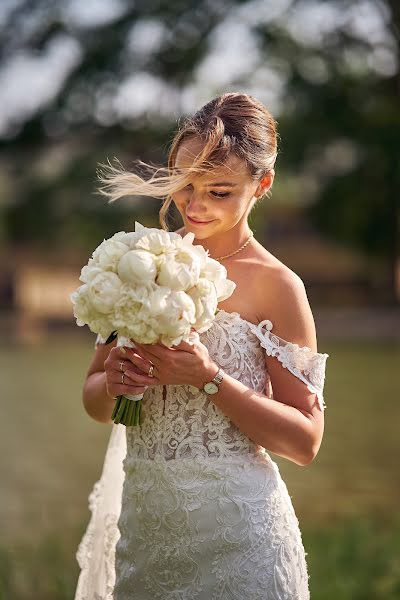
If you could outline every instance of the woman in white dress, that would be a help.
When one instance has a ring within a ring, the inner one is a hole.
[[[237,283],[233,295],[220,304],[214,323],[193,346],[183,342],[177,348],[143,345],[126,352],[97,338],[95,355],[89,368],[82,398],[88,414],[99,422],[110,423],[116,395],[144,392],[141,426],[113,425],[102,474],[90,497],[91,519],[76,555],[81,568],[75,600],[244,600],[305,600],[309,597],[308,572],[299,524],[285,484],[269,451],[305,467],[315,458],[322,440],[324,425],[323,389],[327,354],[318,353],[313,317],[302,280],[254,239],[247,219],[252,208],[272,187],[277,149],[276,121],[258,100],[246,94],[228,93],[213,99],[180,126],[171,145],[168,166],[146,180],[138,175],[113,169],[103,180],[111,200],[130,193],[164,198],[159,220],[165,229],[167,208],[173,201],[184,221],[179,233],[194,232],[195,240],[226,267],[228,278]],[[121,367],[125,374],[122,386]]]

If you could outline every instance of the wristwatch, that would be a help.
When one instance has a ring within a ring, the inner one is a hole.
[[[219,388],[219,386],[223,378],[225,373],[224,372],[220,367],[217,373],[213,379],[209,382],[205,383],[201,391],[203,391],[208,394],[214,394],[218,392]]]

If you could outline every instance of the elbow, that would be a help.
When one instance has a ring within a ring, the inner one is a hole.
[[[302,446],[301,450],[298,453],[297,460],[297,464],[301,466],[306,466],[312,463],[316,457],[318,453],[322,441],[319,437],[315,440],[315,436],[311,437],[307,435],[307,438]]]
[[[316,453],[311,453],[309,454],[301,457],[301,459],[297,461],[297,464],[300,466],[306,466],[310,464],[314,459],[316,455]]]
[[[322,441],[324,428],[323,427],[323,421],[319,420],[310,420],[307,427],[303,432],[301,448],[297,450],[299,459],[297,463],[301,466],[306,466],[312,463],[319,451]]]
[[[314,451],[312,448],[308,447],[305,450],[304,446],[300,449],[297,447],[295,451],[294,450],[289,454],[284,455],[297,465],[300,466],[306,466],[310,464],[314,459],[318,451]]]
[[[309,444],[306,450],[300,455],[300,460],[296,463],[302,466],[306,466],[312,463],[313,461],[316,457],[318,453],[321,444],[321,440],[317,443]]]

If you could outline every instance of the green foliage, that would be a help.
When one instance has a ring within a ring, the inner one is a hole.
[[[57,532],[46,536],[35,544],[22,543],[8,547],[0,547],[0,600],[35,600],[39,598],[43,600],[71,600],[74,595],[79,568],[75,558],[75,551],[70,541],[66,543],[61,533]]]
[[[97,98],[107,90],[117,91],[119,84],[141,70],[164,81],[181,93],[193,82],[193,74],[212,46],[214,32],[235,9],[246,4],[238,0],[228,3],[167,1],[127,3],[125,12],[111,22],[91,27],[68,21],[60,12],[47,10],[46,0],[33,3],[24,2],[13,10],[3,24],[4,44],[3,60],[7,58],[7,48],[14,48],[17,37],[25,51],[41,53],[57,32],[67,33],[80,43],[83,59],[68,78],[58,96],[25,122],[16,125],[14,137],[4,141],[0,149],[14,167],[11,195],[0,215],[7,242],[64,246],[71,243],[84,249],[116,230],[125,228],[137,210],[156,223],[159,202],[117,204],[112,208],[94,196],[96,164],[117,155],[128,167],[133,157],[165,164],[167,148],[177,124],[174,117],[145,115],[102,122],[95,118]],[[278,113],[281,146],[277,164],[278,178],[299,176],[298,199],[309,205],[308,216],[319,230],[334,239],[359,249],[367,255],[395,262],[400,169],[398,147],[400,134],[399,97],[399,9],[394,0],[373,3],[385,24],[386,39],[377,44],[338,19],[337,26],[315,42],[302,41],[288,25],[290,17],[297,10],[307,9],[308,3],[293,0],[279,19],[248,23],[249,34],[258,40],[261,64],[276,70],[284,79],[284,91]],[[169,32],[157,46],[143,55],[127,53],[127,39],[134,25],[147,20],[157,23]],[[65,164],[53,175],[44,177],[35,163],[40,155],[45,163],[52,161],[52,145],[65,144]],[[396,72],[374,70],[368,61],[372,51],[391,47]],[[252,84],[253,74],[250,68],[229,85],[215,88],[210,82],[209,98],[228,89],[247,90]],[[343,15],[352,7],[348,0],[332,0],[326,3]],[[24,29],[24,23],[31,15],[39,24],[29,34]],[[307,198],[309,188],[301,183],[304,178],[313,182],[313,197]]]
[[[389,518],[370,517],[354,518],[335,522],[320,528],[306,529],[303,535],[303,542],[308,553],[307,560],[309,568],[311,598],[318,600],[386,600],[396,600],[400,593],[400,566],[398,560],[400,549],[400,521],[399,516],[394,515]]]

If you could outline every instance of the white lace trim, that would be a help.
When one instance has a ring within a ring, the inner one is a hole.
[[[249,327],[253,331],[260,341],[261,345],[266,351],[267,355],[276,357],[282,365],[298,378],[305,383],[310,391],[317,394],[318,403],[321,410],[325,410],[326,406],[323,395],[325,376],[326,361],[329,356],[328,354],[315,352],[305,345],[301,347],[297,344],[287,341],[272,333],[273,324],[267,319],[260,322],[257,326],[249,322]]]
[[[91,512],[91,517],[85,533],[79,545],[76,555],[77,561],[81,569],[75,594],[75,600],[113,600],[113,591],[115,583],[115,549],[120,536],[120,532],[117,525],[120,514],[122,492],[125,475],[123,469],[123,461],[126,455],[126,426],[113,424],[107,448],[101,477],[95,484],[89,496],[89,508]]]

